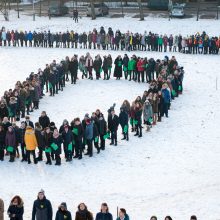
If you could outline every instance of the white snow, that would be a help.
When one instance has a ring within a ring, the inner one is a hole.
[[[131,219],[150,219],[150,215],[157,215],[159,219],[163,219],[167,214],[178,220],[189,219],[192,214],[197,215],[199,219],[215,220],[220,218],[219,208],[220,204],[220,176],[219,172],[220,162],[219,136],[220,106],[219,92],[220,86],[216,91],[216,78],[219,78],[219,56],[189,55],[175,53],[176,58],[184,67],[186,72],[184,80],[184,93],[172,103],[169,119],[165,119],[148,133],[144,133],[143,138],[139,139],[130,134],[130,139],[128,143],[120,141],[117,147],[107,145],[106,150],[99,155],[94,154],[93,158],[84,157],[82,161],[74,160],[71,164],[63,162],[61,167],[47,166],[43,163],[29,165],[22,163],[18,159],[15,164],[10,164],[6,161],[0,164],[0,197],[4,199],[7,207],[12,196],[19,194],[24,199],[25,207],[24,220],[31,218],[32,203],[36,198],[38,190],[42,188],[46,191],[46,195],[52,202],[54,213],[61,202],[66,201],[69,209],[74,215],[77,206],[82,200],[94,214],[99,211],[100,205],[104,201],[108,203],[115,219],[117,206],[126,208]],[[113,79],[109,81],[97,81],[81,80],[74,86],[69,84],[62,93],[53,98],[45,97],[40,104],[40,109],[32,114],[31,118],[35,121],[42,110],[46,110],[51,119],[60,125],[65,117],[70,120],[76,116],[82,116],[99,108],[104,112],[115,102],[117,103],[117,112],[122,101],[126,98],[131,101],[138,95],[142,94],[147,85],[124,81],[117,81]],[[103,25],[121,29],[126,30],[131,28],[135,31],[146,28],[155,31],[168,32],[175,31],[187,34],[203,30],[213,34],[219,33],[217,23],[219,21],[203,21],[196,23],[191,20],[169,21],[162,19],[152,20],[153,24],[149,22],[140,23],[136,20],[131,18],[121,19],[99,19],[88,25],[88,18],[83,18],[77,26],[67,19],[54,19],[50,21],[44,18],[38,18],[34,24],[28,16],[19,21],[1,22],[7,28],[26,28],[34,30],[36,28],[58,30],[77,27],[79,31]],[[85,54],[86,50],[65,49],[21,48],[0,48],[0,94],[12,87],[17,80],[22,80],[32,71],[36,71],[38,67],[42,67],[53,59],[62,60],[66,55]],[[137,55],[158,58],[163,58],[165,54],[171,57],[172,53],[149,53],[137,52]],[[102,55],[110,53],[114,57],[125,52],[91,51],[93,58],[98,52]]]

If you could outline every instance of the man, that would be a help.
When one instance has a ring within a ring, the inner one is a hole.
[[[32,121],[30,121],[30,117],[28,116],[25,117],[26,121],[25,119],[25,125],[26,127],[29,126],[33,128],[34,130],[34,125]]]
[[[4,203],[2,199],[0,197],[0,220],[4,220]]]
[[[114,145],[117,146],[117,133],[119,122],[119,118],[115,113],[115,111],[112,107],[111,112],[111,113],[108,118],[108,127],[111,133],[111,141],[110,145]]]
[[[78,23],[78,10],[76,8],[73,13],[73,18],[74,16],[75,23]]]
[[[52,211],[52,207],[50,201],[46,199],[45,194],[43,189],[41,189],[38,194],[38,196],[37,200],[34,201],[32,213],[32,220],[52,220],[52,215],[53,215]]]

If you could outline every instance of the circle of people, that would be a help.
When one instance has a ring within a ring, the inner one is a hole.
[[[31,47],[69,48],[100,49],[106,50],[110,49],[112,50],[143,51],[178,52],[192,54],[219,54],[220,42],[220,36],[209,36],[204,30],[201,34],[197,33],[190,36],[183,37],[182,35],[174,35],[170,34],[169,36],[150,32],[138,33],[133,33],[129,31],[123,33],[119,30],[113,31],[110,26],[107,31],[102,26],[98,32],[95,28],[87,34],[86,32],[80,33],[72,30],[70,31],[53,33],[49,31],[28,31],[6,30],[4,26],[0,31],[0,46]]]
[[[29,113],[39,108],[40,99],[45,95],[44,92],[49,93],[52,97],[59,92],[62,92],[71,74],[71,83],[74,85],[78,80],[78,67],[82,74],[82,79],[86,78],[93,79],[93,70],[95,70],[97,80],[101,79],[101,68],[104,72],[103,80],[109,80],[111,75],[112,61],[111,54],[102,58],[98,54],[93,62],[93,60],[88,52],[85,57],[80,57],[79,62],[76,54],[71,59],[67,57],[58,64],[54,59],[51,64],[47,64],[44,70],[39,69],[37,74],[31,73],[24,82],[17,81],[14,89],[5,92],[0,101],[0,160],[3,161],[5,155],[10,156],[9,161],[14,162],[16,157],[20,157],[20,151],[22,158],[21,162],[26,161],[30,164],[32,155],[35,164],[43,160],[44,153],[46,157],[46,164],[51,165],[53,160],[56,160],[55,165],[61,165],[61,156],[63,148],[66,161],[69,162],[74,158],[82,159],[83,154],[93,157],[93,144],[99,154],[101,150],[105,150],[106,139],[110,139],[110,145],[117,146],[118,140],[118,129],[120,124],[123,136],[122,140],[129,141],[129,128],[137,137],[142,138],[142,128],[146,127],[146,131],[150,131],[151,128],[161,121],[164,116],[168,117],[168,111],[171,105],[171,101],[177,97],[182,93],[184,72],[183,67],[178,66],[178,62],[173,55],[170,60],[167,56],[162,60],[157,60],[138,57],[134,55],[130,58],[125,54],[123,58],[119,54],[115,60],[114,76],[118,81],[124,75],[125,80],[131,80],[138,83],[149,83],[149,89],[145,91],[142,96],[138,96],[131,104],[128,100],[124,100],[121,106],[119,116],[115,111],[115,104],[108,109],[108,118],[105,120],[104,114],[98,109],[91,114],[91,117],[87,112],[82,120],[77,117],[69,123],[66,118],[60,127],[50,120],[45,111],[42,112],[37,123],[33,123],[30,119]],[[19,128],[15,123],[21,120],[21,124]],[[36,157],[35,149],[38,149],[38,156]]]
[[[50,200],[46,199],[45,193],[42,188],[38,193],[37,198],[33,204],[32,215],[31,220],[53,220],[53,209]],[[24,202],[20,196],[17,195],[13,197],[7,210],[7,213],[10,220],[23,220],[24,210]],[[75,220],[93,220],[94,218],[92,213],[87,207],[85,203],[80,203],[77,208],[75,215]],[[62,202],[58,207],[58,210],[56,211],[55,220],[72,220],[72,216],[70,211],[68,210],[66,202]],[[100,211],[96,215],[95,220],[113,220],[113,216],[109,210],[108,204],[104,202],[101,205]],[[117,216],[116,220],[130,220],[129,216],[124,208],[117,209]],[[0,220],[4,220],[4,201],[0,198]],[[190,220],[197,220],[197,218],[194,214],[190,218]],[[157,216],[152,216],[149,220],[157,220]],[[172,220],[171,216],[166,216],[164,220]]]

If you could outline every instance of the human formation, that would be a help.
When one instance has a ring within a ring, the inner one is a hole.
[[[81,70],[83,79],[88,78],[93,79],[94,71],[96,75],[96,80],[102,79],[109,80],[111,75],[112,59],[110,55],[102,58],[98,54],[93,60],[88,52],[85,57],[83,56],[78,60],[77,54],[71,58],[67,57],[58,64],[54,59],[51,64],[46,64],[44,71],[40,69],[37,74],[31,73],[25,81],[16,83],[14,88],[4,92],[0,102],[0,160],[3,161],[5,156],[9,156],[9,161],[14,162],[16,157],[21,157],[22,162],[27,161],[30,165],[32,156],[35,164],[46,159],[46,164],[51,165],[54,159],[56,165],[61,165],[62,154],[68,163],[74,159],[82,159],[83,155],[93,156],[93,147],[95,147],[98,154],[106,148],[106,141],[110,140],[110,145],[117,146],[119,129],[121,129],[122,135],[122,140],[129,141],[129,134],[134,131],[134,136],[141,138],[143,134],[143,128],[148,131],[159,122],[161,122],[163,117],[168,117],[168,112],[171,105],[171,101],[179,96],[183,90],[182,84],[184,75],[183,67],[178,66],[178,62],[174,56],[170,58],[166,57],[162,60],[157,60],[138,57],[134,55],[130,58],[125,54],[123,58],[119,55],[114,62],[114,76],[117,80],[121,79],[124,74],[124,80],[131,80],[138,83],[149,82],[149,88],[145,91],[133,101],[124,100],[120,106],[120,113],[116,115],[115,108],[115,104],[110,107],[106,107],[104,111],[108,110],[108,115],[105,120],[104,113],[99,109],[85,114],[84,118],[75,117],[71,120],[64,119],[62,125],[55,124],[43,110],[38,121],[32,122],[29,114],[39,107],[40,99],[44,97],[45,93],[49,93],[52,97],[59,92],[62,92],[71,75],[71,82],[74,86],[78,79],[78,69]],[[100,69],[103,69],[106,74],[102,75]],[[20,120],[20,127],[18,124]]]
[[[219,54],[220,42],[220,36],[210,36],[205,31],[187,36],[167,34],[160,34],[146,31],[143,33],[134,33],[130,31],[124,32],[118,30],[114,31],[111,27],[106,30],[102,26],[100,30],[94,29],[88,32],[79,33],[73,30],[69,31],[51,32],[50,30],[46,31],[29,31],[7,30],[3,26],[0,31],[0,46],[22,47],[67,48],[91,49],[114,50],[139,51],[176,52],[195,54]]]

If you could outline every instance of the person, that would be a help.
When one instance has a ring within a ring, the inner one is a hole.
[[[153,216],[149,219],[152,220],[157,220],[157,217],[155,216]]]
[[[52,145],[51,143],[52,150],[55,155],[55,159],[56,161],[55,165],[61,165],[61,156],[60,158],[61,150],[61,146],[63,142],[62,138],[63,137],[59,134],[58,129],[55,129],[53,133],[52,140]]]
[[[37,161],[35,153],[35,149],[37,148],[38,144],[36,139],[35,132],[31,126],[27,126],[26,129],[24,138],[25,142],[27,158],[28,164],[32,163],[31,162],[30,158],[30,154],[34,155],[33,156],[34,162],[36,165],[38,161]]]
[[[30,117],[28,115],[27,117],[26,115],[25,120],[26,118],[25,123],[26,128],[28,126],[32,126],[30,127],[34,128],[34,125],[32,121],[30,121]]]
[[[197,220],[197,217],[194,215],[192,215],[190,219],[191,220]]]
[[[78,23],[78,10],[76,8],[73,12],[73,17],[75,21],[75,23]]]
[[[119,81],[122,76],[122,67],[123,61],[120,55],[118,55],[118,56],[115,60],[114,65],[115,63],[114,76],[115,78],[116,76],[117,81],[118,79]]]
[[[78,211],[77,211],[75,216],[75,220],[93,220],[93,216],[91,212],[89,211],[88,211],[87,207],[84,203],[80,203],[78,206]]]
[[[93,123],[89,117],[86,121],[85,135],[86,141],[88,147],[88,151],[87,152],[85,155],[89,155],[89,157],[92,157],[93,155],[93,141],[92,143],[93,139]]]
[[[46,111],[42,111],[41,116],[39,118],[39,122],[43,129],[44,129],[49,126],[50,122],[50,120],[46,113]]]
[[[98,213],[97,214],[95,220],[113,220],[113,217],[111,213],[109,213],[109,209],[107,203],[102,203],[101,207],[101,211]]]
[[[25,143],[25,139],[24,141],[26,126],[25,128],[25,123],[23,122],[21,122],[21,125],[18,131],[19,135],[19,141],[22,154],[22,158],[21,162],[27,161],[26,152]]]
[[[144,124],[146,124],[146,131],[150,131],[150,127],[151,129],[153,119],[152,119],[153,117],[153,113],[151,104],[149,100],[146,100],[143,107],[143,112]]]
[[[4,220],[4,202],[0,197],[0,220]]]
[[[11,201],[11,202],[7,211],[8,217],[9,215],[10,220],[23,220],[24,207],[23,206],[23,201],[20,196],[15,196]]]
[[[3,161],[4,159],[5,144],[5,133],[4,128],[1,124],[0,126],[0,161]]]
[[[143,113],[142,104],[139,102],[138,101],[135,105],[134,114],[134,119],[135,123],[136,133],[134,136],[142,137],[142,111]]]
[[[10,154],[10,158],[9,162],[14,162],[14,160],[16,153],[16,146],[17,144],[15,132],[13,127],[11,125],[9,128],[8,126],[8,131],[7,131],[5,140],[5,144],[7,148],[7,150]]]
[[[128,114],[123,106],[122,108],[121,106],[120,111],[119,118],[119,122],[122,128],[122,130],[124,137],[123,136],[122,140],[127,140],[127,141],[129,140],[128,131],[128,122],[129,118]]]
[[[72,154],[73,148],[72,144],[73,138],[73,134],[71,130],[70,130],[68,125],[65,125],[64,128],[64,130],[62,134],[64,149],[65,154],[66,162],[68,162],[72,161]]]
[[[72,218],[71,213],[67,210],[67,206],[65,202],[62,202],[60,206],[59,206],[57,211],[56,214],[55,220],[72,220]]]
[[[129,218],[128,214],[127,214],[125,209],[124,208],[120,208],[119,215],[119,217],[115,220],[129,220]]]
[[[166,215],[165,220],[172,220],[171,216],[167,216]]]
[[[162,92],[163,102],[163,112],[162,117],[165,113],[165,115],[168,119],[168,109],[170,102],[171,99],[170,92],[168,89],[168,87],[166,83],[164,83],[162,87],[161,94]]]
[[[47,199],[46,198],[45,193],[43,189],[41,189],[38,194],[37,200],[34,201],[32,212],[32,220],[52,220],[53,213],[52,208],[51,202]]]
[[[119,122],[119,118],[115,113],[114,107],[112,110],[111,108],[111,113],[108,118],[108,127],[111,133],[111,141],[110,145],[114,145],[117,146],[117,133]]]

